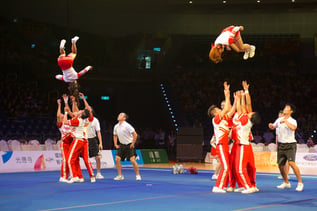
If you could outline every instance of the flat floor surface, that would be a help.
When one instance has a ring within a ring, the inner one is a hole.
[[[105,178],[101,180],[97,180],[96,183],[91,183],[87,171],[83,169],[83,174],[86,182],[69,184],[58,182],[59,176],[59,171],[24,172],[22,173],[0,173],[0,210],[112,210],[157,210],[161,211],[166,210],[219,210],[223,211],[228,210],[283,210],[292,211],[317,210],[317,175],[302,175],[303,181],[305,185],[303,192],[296,192],[297,179],[292,174],[290,181],[292,187],[289,189],[281,190],[276,188],[282,181],[277,179],[278,173],[270,173],[258,172],[256,180],[260,192],[251,194],[231,193],[218,194],[210,192],[216,181],[210,179],[214,170],[207,170],[203,168],[198,168],[198,174],[189,174],[188,172],[176,175],[172,174],[171,163],[167,167],[154,167],[150,165],[140,167],[140,172],[142,177],[142,181],[136,181],[134,171],[132,167],[123,167],[124,181],[114,181],[113,179],[117,174],[116,169],[102,169],[102,173]],[[195,165],[195,163],[186,163],[185,169]]]

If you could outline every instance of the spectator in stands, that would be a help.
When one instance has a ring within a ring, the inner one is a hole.
[[[260,135],[258,129],[257,131],[256,129],[255,134],[253,138],[255,144],[256,143],[257,144],[262,142],[263,140],[262,136]]]
[[[170,130],[170,133],[168,135],[168,154],[170,155],[175,154],[176,150],[176,135],[174,131],[175,130]]]
[[[264,145],[266,145],[266,146],[270,144],[271,142],[272,144],[275,137],[272,131],[268,129],[267,129],[265,133],[264,131],[263,137],[264,141]]]

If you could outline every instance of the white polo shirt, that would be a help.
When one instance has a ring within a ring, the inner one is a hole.
[[[99,121],[95,116],[93,120],[91,123],[88,127],[87,134],[88,132],[88,138],[93,138],[97,136],[96,132],[101,130],[100,127],[100,123]]]
[[[125,145],[129,144],[133,142],[133,136],[132,134],[135,130],[130,124],[125,121],[121,124],[117,123],[114,127],[113,134],[118,136],[119,141],[121,144],[125,144]]]
[[[274,128],[278,129],[278,142],[281,143],[292,143],[297,142],[295,138],[295,131],[290,129],[285,123],[281,123],[281,121],[285,118],[283,117],[279,117],[273,124]],[[288,122],[297,127],[297,122],[294,118],[290,117],[287,120]]]

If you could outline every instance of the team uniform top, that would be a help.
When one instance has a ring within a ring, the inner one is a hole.
[[[239,26],[230,26],[226,28],[221,32],[221,33],[216,39],[214,43],[215,45],[219,44],[226,45],[231,45],[235,40],[238,37],[240,28]]]
[[[93,120],[91,123],[88,128],[87,132],[88,134],[88,138],[95,138],[96,136],[96,131],[100,131],[101,130],[99,121],[98,120],[95,116]]]
[[[91,117],[85,119],[79,118],[74,119],[70,120],[68,120],[68,124],[72,126],[74,126],[74,130],[73,135],[74,135],[76,139],[88,139],[87,129],[90,123],[93,121],[94,117],[93,116],[89,116]]]
[[[251,121],[249,119],[246,113],[239,115],[238,118],[237,125],[235,126],[236,130],[236,140],[237,144],[245,145],[249,145],[250,143],[250,137],[251,129],[253,125]]]
[[[57,124],[57,126],[59,130],[61,133],[61,140],[65,143],[71,143],[74,136],[73,133],[74,132],[74,128],[69,125],[66,125],[62,123]]]
[[[216,140],[216,144],[229,144],[228,136],[229,132],[229,123],[228,125],[229,118],[227,114],[222,117],[218,113],[212,120],[213,125],[214,129],[214,132]]]
[[[72,56],[68,55],[69,56],[59,56],[58,59],[58,64],[61,69],[62,69],[63,73],[63,78],[65,82],[73,82],[78,79],[78,75],[76,71],[74,70],[73,66],[73,62],[74,60]]]
[[[123,124],[117,123],[114,127],[113,134],[118,136],[119,140],[120,143],[126,145],[127,145],[133,142],[133,137],[132,133],[136,130],[130,124],[125,121],[121,123]]]
[[[284,117],[279,117],[273,124],[274,128],[278,128],[278,142],[281,143],[296,143],[295,135],[295,131],[290,129],[285,123],[281,123]],[[297,122],[294,118],[290,117],[287,120],[288,122],[297,127]]]

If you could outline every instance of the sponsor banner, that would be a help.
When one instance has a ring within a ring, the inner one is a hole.
[[[136,161],[138,165],[142,165],[144,164],[142,155],[140,150],[136,150],[137,158],[136,156]],[[126,159],[123,161],[121,161],[121,165],[131,165],[133,164],[129,161],[126,160]],[[116,154],[117,150],[112,150],[112,152],[114,163],[115,163]]]
[[[141,150],[143,158],[145,164],[160,163],[169,163],[168,156],[166,152],[166,150],[162,149],[145,149]]]
[[[263,152],[255,151],[254,153],[255,163],[256,167],[277,167],[277,152]],[[317,168],[317,153],[309,153],[297,152],[296,155],[296,159],[295,161],[298,167],[313,168]],[[213,163],[213,159],[211,158],[210,153],[207,153],[205,160],[206,163]]]
[[[256,166],[268,166],[277,167],[277,152],[254,152],[255,162]],[[296,153],[296,159],[295,161],[298,167],[303,167],[308,168],[306,167],[316,168],[317,166],[317,153],[307,153],[300,152]]]
[[[297,153],[296,156],[296,161],[295,159],[296,164],[300,167],[308,167],[317,168],[317,153]]]
[[[62,161],[62,156],[60,151],[0,151],[0,172],[12,172],[35,171],[43,171],[56,170],[60,170],[61,165]],[[114,168],[114,163],[112,155],[111,150],[103,150],[102,153],[101,164],[101,168]],[[96,165],[95,158],[89,158],[94,168]],[[81,158],[80,164],[82,169],[86,168],[84,163]]]

